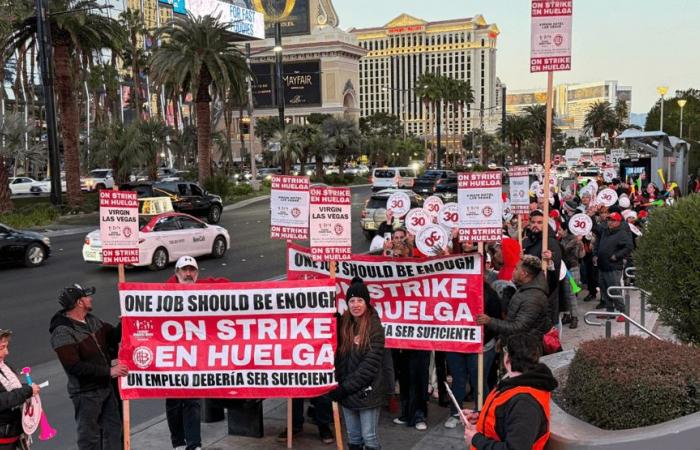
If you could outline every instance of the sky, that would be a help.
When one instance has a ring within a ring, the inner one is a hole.
[[[632,86],[631,112],[646,113],[658,99],[657,86],[669,86],[669,95],[691,87],[700,88],[700,0],[574,0],[572,70],[567,72],[555,72],[554,84],[617,80],[621,86]],[[530,35],[530,0],[334,0],[333,4],[338,14],[342,29],[382,26],[400,14],[405,13],[427,21],[469,17],[481,14],[488,23],[495,23],[501,31],[497,45],[497,76],[512,90],[546,87],[546,74],[529,74]]]

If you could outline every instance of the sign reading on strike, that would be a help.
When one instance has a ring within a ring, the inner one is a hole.
[[[529,213],[529,170],[528,166],[512,166],[509,170],[510,196],[510,209],[513,214],[525,214]]]
[[[139,203],[136,192],[129,191],[100,190],[100,236],[102,244],[102,264],[107,265],[130,264],[139,263],[139,251],[138,247],[139,235],[139,224],[138,215]]]
[[[120,283],[119,289],[122,324],[122,337],[119,359],[129,367],[129,374],[119,380],[122,399],[157,398],[239,398],[314,397],[330,391],[336,383],[334,376],[334,355],[336,344],[336,289],[333,280],[314,280],[310,281],[194,284]]]
[[[491,171],[487,172],[481,172],[459,173],[458,178],[459,230],[460,241],[484,242],[489,241],[500,241],[502,237],[502,179],[501,172]]]
[[[271,239],[280,239],[305,240],[309,238],[309,178],[304,176],[273,175],[271,179]]]
[[[573,0],[532,0],[531,7],[531,51],[530,68],[531,72],[542,72],[565,71],[571,70],[571,41]]]
[[[321,187],[310,189],[310,225],[311,231],[310,242],[313,259],[317,261],[344,260],[351,257],[351,193],[349,188],[341,188]]]
[[[342,314],[347,308],[345,295],[352,279],[356,276],[363,279],[370,293],[371,303],[378,313],[384,328],[387,348],[449,351],[465,353],[479,353],[482,349],[482,327],[476,324],[476,316],[483,312],[483,276],[480,255],[475,253],[421,259],[360,255],[353,255],[351,260],[338,263],[336,279],[338,290],[338,311]],[[288,243],[287,254],[287,274],[289,281],[329,277],[329,264],[314,262],[308,249]]]

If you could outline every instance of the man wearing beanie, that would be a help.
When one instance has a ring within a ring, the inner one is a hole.
[[[112,364],[120,338],[120,330],[92,315],[94,287],[86,288],[75,284],[63,289],[58,299],[62,309],[53,316],[50,324],[51,344],[68,377],[68,393],[74,404],[77,427],[77,446],[79,450],[95,449],[110,450],[121,449],[122,427],[117,398],[111,383],[112,378],[127,376],[128,368],[120,363]]]

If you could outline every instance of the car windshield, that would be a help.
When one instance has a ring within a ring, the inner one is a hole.
[[[367,204],[366,208],[371,209],[386,208],[387,201],[387,197],[372,197]]]
[[[143,229],[150,221],[152,217],[151,216],[147,216],[139,215],[139,230]]]
[[[94,170],[90,172],[90,176],[96,178],[106,178],[109,172],[108,170]]]
[[[395,171],[393,170],[376,170],[374,174],[375,178],[393,178],[395,175]]]
[[[426,171],[423,177],[428,178],[437,178],[441,176],[442,174],[442,172],[438,171]]]

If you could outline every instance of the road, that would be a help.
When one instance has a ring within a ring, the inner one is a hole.
[[[84,233],[52,238],[52,255],[43,266],[35,269],[17,268],[0,268],[0,282],[4,292],[0,301],[0,327],[14,330],[8,362],[17,368],[31,366],[34,380],[40,382],[48,379],[51,385],[42,392],[42,399],[49,421],[58,431],[57,437],[50,441],[37,443],[32,449],[75,449],[75,425],[73,419],[73,407],[66,391],[66,378],[50,346],[48,328],[51,317],[59,309],[57,298],[62,288],[76,282],[86,286],[95,286],[94,313],[103,320],[115,323],[118,315],[117,270],[83,263],[81,252],[84,238]],[[222,259],[204,259],[200,261],[200,276],[226,277],[234,281],[260,281],[285,275],[285,242],[269,239],[269,201],[260,201],[240,209],[224,212],[220,225],[228,229],[231,236],[231,247]],[[359,225],[360,211],[371,190],[369,186],[352,188],[353,252],[360,253],[367,251],[369,245],[363,236]],[[133,428],[164,413],[163,401],[131,401],[132,423]],[[152,272],[145,268],[129,269],[126,273],[127,281],[162,282],[172,274],[172,266],[163,272]]]

